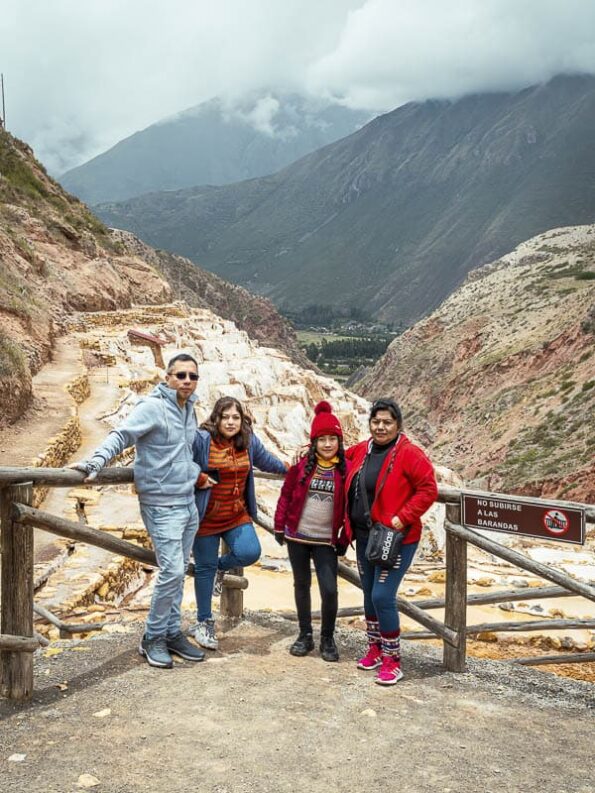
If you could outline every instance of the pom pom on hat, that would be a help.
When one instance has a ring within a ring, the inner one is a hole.
[[[318,403],[314,409],[315,416],[311,426],[310,438],[312,441],[321,436],[326,435],[335,435],[341,438],[343,437],[342,427],[339,420],[332,412],[332,408],[329,402],[323,400]]]

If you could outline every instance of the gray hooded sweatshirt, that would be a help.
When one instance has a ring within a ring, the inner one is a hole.
[[[88,464],[90,470],[99,471],[112,459],[130,446],[136,446],[136,455],[134,465],[135,486],[141,503],[156,506],[167,506],[190,505],[194,503],[195,485],[201,469],[193,460],[192,448],[197,428],[197,422],[193,407],[197,396],[191,394],[183,409],[179,407],[175,390],[161,382],[146,398],[140,399],[127,418],[115,429],[111,431],[103,443],[97,448]]]

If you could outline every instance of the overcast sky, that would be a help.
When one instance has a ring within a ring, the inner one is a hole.
[[[166,0],[0,0],[0,70],[5,76],[7,128],[33,146],[37,155],[55,175],[84,161],[152,122],[218,95],[232,99],[257,90],[295,91],[337,99],[353,107],[387,111],[408,101],[436,97],[457,97],[469,92],[520,88],[562,72],[595,72],[595,0]]]

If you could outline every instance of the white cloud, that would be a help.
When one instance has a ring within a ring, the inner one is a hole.
[[[229,116],[234,116],[239,118],[257,130],[271,137],[275,136],[275,117],[278,113],[280,108],[280,103],[279,99],[268,94],[257,99],[255,105],[247,112],[243,112],[242,109],[232,106],[229,112]]]
[[[412,99],[457,96],[467,92],[513,88],[544,80],[559,72],[595,71],[595,4],[590,0],[314,0],[126,0],[2,0],[0,19],[0,71],[5,72],[8,128],[29,142],[52,172],[59,172],[89,158],[137,130],[212,97],[221,95],[230,104],[255,91],[307,92],[315,96],[334,96],[354,107],[387,110]],[[275,100],[271,97],[257,108],[251,123],[274,130]]]
[[[558,73],[595,71],[595,4],[589,0],[459,0],[448,2],[440,0],[369,0],[349,14],[338,45],[310,67],[308,77],[310,90],[346,96],[352,106],[375,108],[395,107],[407,101],[429,98],[457,97],[470,92],[518,88],[548,79]]]

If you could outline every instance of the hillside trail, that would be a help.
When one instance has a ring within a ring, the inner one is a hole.
[[[593,793],[591,686],[493,662],[469,660],[469,672],[459,675],[444,672],[438,651],[404,643],[405,679],[388,690],[373,684],[373,674],[356,670],[354,660],[362,649],[363,635],[357,631],[339,630],[340,663],[325,663],[315,651],[307,658],[294,658],[287,653],[294,634],[285,619],[253,612],[247,620],[222,636],[221,650],[199,664],[176,662],[174,670],[151,669],[137,654],[138,626],[128,626],[128,632],[54,646],[36,660],[36,690],[32,704],[20,706],[0,700],[0,773],[3,793],[73,793],[88,786],[102,793],[179,793],[191,790],[212,793],[343,793],[373,789],[414,793]]]
[[[31,466],[36,457],[43,452],[51,438],[59,433],[70,418],[76,405],[73,399],[65,388],[68,383],[85,372],[81,357],[80,347],[67,336],[62,336],[56,340],[51,361],[44,365],[32,379],[33,399],[30,408],[13,424],[6,428],[0,430],[0,458],[3,466]],[[55,538],[46,532],[36,530],[34,534],[35,554],[36,561],[51,557],[55,551]]]
[[[49,440],[61,430],[72,413],[76,403],[65,389],[66,384],[85,371],[81,358],[81,351],[78,343],[74,344],[68,335],[56,339],[51,361],[44,365],[32,379],[33,397],[31,406],[14,424],[0,430],[0,453],[3,466],[30,466],[37,455],[43,451]]]
[[[91,396],[78,406],[66,389],[66,385],[87,371],[82,361],[80,344],[67,335],[56,340],[52,361],[43,366],[33,378],[33,402],[28,411],[14,424],[0,431],[0,453],[3,466],[30,466],[36,457],[43,452],[52,438],[62,430],[76,408],[79,419],[82,437],[82,444],[73,459],[81,459],[95,448],[108,432],[97,417],[111,409],[117,400],[119,391],[115,377],[110,377],[107,369],[91,369],[88,374],[91,386]],[[56,538],[47,532],[35,530],[35,561],[47,561],[57,551]],[[68,511],[68,491],[63,488],[52,488],[43,503],[44,510],[60,515]]]

